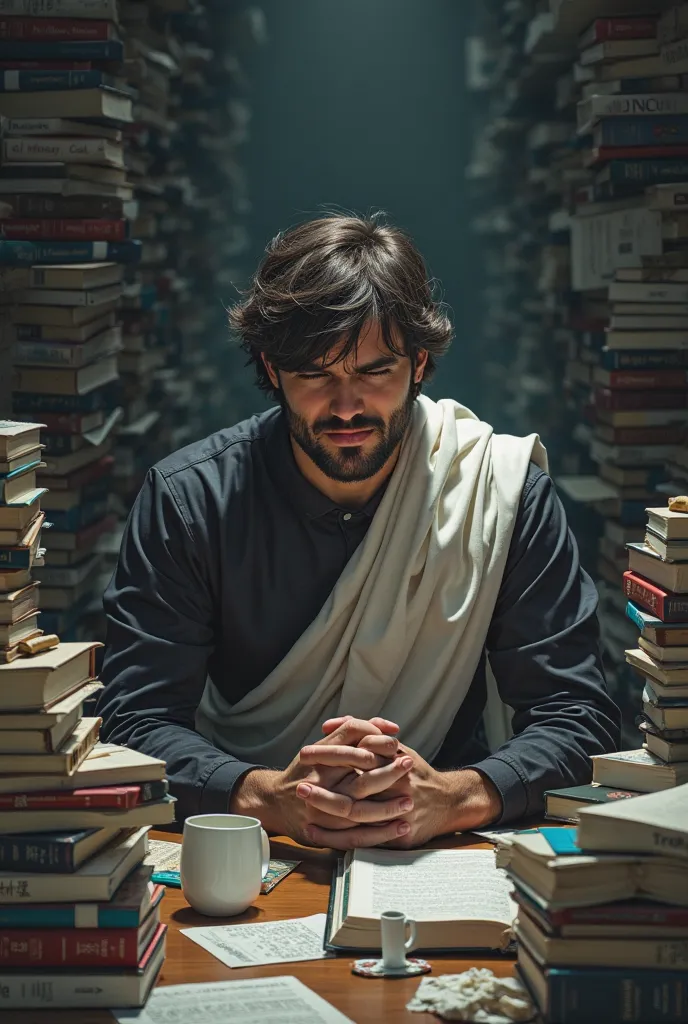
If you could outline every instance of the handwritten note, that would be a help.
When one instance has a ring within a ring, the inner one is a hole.
[[[317,914],[305,918],[247,924],[225,925],[182,929],[182,933],[205,949],[229,967],[243,967],[321,959],[330,956],[323,949],[323,942],[326,914]]]

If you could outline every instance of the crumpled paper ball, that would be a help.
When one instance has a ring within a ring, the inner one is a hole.
[[[410,1011],[435,1013],[448,1020],[457,1020],[482,1024],[508,1024],[512,1021],[529,1021],[535,1016],[535,1009],[526,990],[514,977],[496,977],[490,969],[471,968],[464,973],[423,978],[413,998],[406,1006]]]

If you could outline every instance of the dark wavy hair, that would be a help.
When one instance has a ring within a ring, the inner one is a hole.
[[[366,218],[339,214],[313,219],[274,237],[242,300],[229,310],[229,322],[248,358],[247,365],[254,365],[258,387],[279,399],[265,367],[263,356],[278,370],[292,372],[322,360],[325,367],[336,361],[331,356],[336,343],[343,345],[336,353],[337,360],[345,359],[355,350],[362,329],[369,320],[379,323],[386,345],[394,354],[410,356],[413,367],[418,349],[429,352],[423,379],[430,379],[438,358],[448,349],[452,338],[452,327],[443,305],[433,297],[433,286],[420,253],[406,233],[383,222],[381,213]]]

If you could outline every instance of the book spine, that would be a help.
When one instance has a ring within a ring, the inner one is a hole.
[[[607,17],[597,19],[593,22],[590,44],[600,42],[630,39],[641,39],[654,38],[657,23],[655,18]]]
[[[138,801],[139,804],[161,800],[169,793],[169,783],[167,779],[162,779],[139,784],[140,791]]]
[[[86,417],[76,413],[72,414],[48,413],[44,413],[42,418],[46,425],[47,431],[51,431],[74,435],[79,435],[84,432],[87,421]]]
[[[622,79],[606,83],[609,93],[618,95],[631,94],[635,95],[644,93],[673,92],[678,91],[682,86],[681,76],[675,75],[664,75],[666,76],[645,77]]]
[[[128,809],[136,805],[140,790],[139,786],[133,787],[117,787],[69,792],[13,794],[0,794],[0,810],[59,810],[93,808],[107,808]]]
[[[628,390],[621,389],[617,390],[607,389],[603,391],[597,390],[594,396],[594,404],[596,409],[611,411],[640,411],[685,409],[688,400],[688,396],[685,391],[677,391],[657,389],[655,384],[653,390],[641,390],[636,387]],[[679,380],[679,384],[685,382],[685,375],[679,372],[679,378],[683,376],[683,381]],[[656,374],[645,375],[651,379],[657,376]]]
[[[639,901],[635,903],[610,904],[596,907],[568,908],[552,912],[552,921],[557,927],[574,924],[598,925],[603,924],[645,924],[651,929],[657,926],[679,927],[688,926],[688,908]],[[653,934],[650,929],[647,935]]]
[[[24,836],[18,835],[0,836],[0,872],[5,871],[18,872],[22,871],[33,872],[70,872],[74,870],[73,853],[73,845],[68,843],[58,843],[52,840],[49,835],[40,835],[32,834]],[[16,896],[21,896],[21,891],[16,891],[11,879],[0,877],[0,902],[10,900]]]
[[[647,147],[664,146],[688,143],[688,116],[679,115],[674,117],[610,117],[600,122],[595,131],[595,143],[601,147],[621,147],[630,146]],[[688,93],[685,97],[687,111],[688,109]]]
[[[0,40],[0,59],[27,59],[32,60],[55,59],[96,60],[120,62],[124,59],[124,48],[122,43],[118,41],[93,42],[79,41],[26,41]]]
[[[53,219],[0,220],[0,237],[10,240],[50,240],[65,241],[70,240],[121,241],[127,238],[128,224],[123,220],[94,219]]]
[[[0,14],[33,17],[88,18],[111,20],[117,20],[117,5],[116,0],[0,0]]]
[[[668,159],[676,159],[688,156],[688,145],[682,144],[668,144],[664,139],[661,144],[661,154],[656,146],[627,145],[623,146],[597,145],[591,152],[590,156],[586,162],[587,167],[601,164],[646,161],[652,160],[654,164],[662,163],[664,159],[656,160],[651,159],[658,156]],[[685,166],[688,170],[688,160]]]
[[[588,968],[579,970],[548,968],[549,1010],[548,1019],[561,1024],[589,1024],[593,1020],[604,1020],[606,1024],[620,1024],[625,1021],[646,1021],[684,1024],[686,1019],[685,1008],[688,998],[688,976],[684,972],[638,969],[614,969],[600,971]]]
[[[650,184],[688,180],[688,160],[676,160],[636,159],[613,159],[605,170],[611,183],[621,184],[626,183],[641,183]]]
[[[63,90],[75,90],[100,87],[108,81],[101,70],[77,71],[4,71],[0,77],[0,92],[24,91],[29,92]]]
[[[37,930],[18,929],[3,931],[0,935],[0,967],[31,968],[40,966],[51,967],[136,967],[138,962],[138,929],[67,929],[47,929]]]
[[[685,439],[685,426],[680,424],[668,426],[613,427],[605,430],[605,439],[607,443],[624,445],[679,444]]]
[[[58,366],[78,368],[83,362],[82,353],[82,346],[78,344],[73,345],[43,342],[19,342],[12,349],[15,366],[43,366],[47,364]]]
[[[594,96],[580,102],[577,113],[580,128],[599,118],[617,117],[623,120],[635,119],[637,123],[642,123],[657,115],[680,115],[688,113],[688,96],[683,93],[659,92],[633,95],[628,93],[599,96]]]
[[[69,413],[87,413],[104,408],[104,400],[103,389],[100,388],[83,395],[71,395],[32,393],[13,395],[13,410],[18,413],[38,412]]]
[[[599,355],[599,363],[602,368],[612,371],[616,370],[627,371],[664,371],[657,375],[657,380],[678,380],[680,375],[684,375],[678,386],[684,386],[686,382],[686,353],[679,350],[634,351],[614,350],[605,349]],[[665,376],[666,372],[671,372],[672,376]],[[642,380],[639,373],[637,380]]]
[[[70,511],[52,511],[47,514],[55,530],[60,531],[73,532],[83,529],[106,514],[108,506],[107,498],[94,502],[84,502]]]
[[[16,549],[0,547],[0,567],[5,569],[10,568],[14,569],[29,568],[31,563],[31,552],[27,549]]]
[[[94,262],[107,261],[127,263],[135,263],[140,260],[141,244],[137,239],[121,242],[52,242],[10,241],[0,240],[0,265],[23,265],[39,263],[62,264],[77,262]]]
[[[665,595],[649,583],[645,583],[628,573],[624,573],[623,580],[624,594],[633,602],[639,604],[658,618],[665,620],[664,607]]]
[[[0,63],[0,70],[13,70],[17,71],[42,70],[55,70],[86,71],[92,69],[92,62],[88,61],[22,61],[2,60]]]
[[[9,201],[14,217],[29,219],[54,218],[75,218],[88,219],[101,217],[106,218],[121,218],[124,208],[121,200],[98,197],[83,198],[79,197],[59,197],[27,194],[3,197],[4,201]]]
[[[0,39],[15,40],[30,40],[107,41],[111,39],[111,29],[108,21],[98,20],[55,18],[42,18],[2,17],[0,21]]]

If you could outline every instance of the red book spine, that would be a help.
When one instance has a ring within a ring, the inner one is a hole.
[[[80,808],[113,808],[128,809],[137,805],[140,793],[140,786],[129,787],[109,787],[75,790],[71,792],[21,793],[0,795],[0,809],[22,809],[31,810],[48,809],[52,810]]]
[[[48,413],[41,414],[41,422],[45,423],[47,431],[58,433],[81,434],[85,431],[83,425],[87,418],[78,413],[72,414]]]
[[[688,145],[654,145],[652,146],[635,146],[627,147],[605,146],[595,147],[586,161],[586,165],[590,166],[618,159],[626,159],[630,160],[647,159],[682,158],[688,157]]]
[[[631,600],[637,603],[660,619],[665,620],[665,602],[667,593],[648,581],[631,571],[623,573],[623,586],[625,595]]]
[[[118,967],[125,966],[136,967],[138,962],[139,929],[74,929],[4,929],[0,934],[0,965],[14,968],[62,966],[83,967],[108,966]]]
[[[12,240],[76,240],[119,241],[127,238],[127,222],[123,220],[85,219],[35,219],[19,220],[9,219],[0,222],[0,236]]]
[[[0,39],[14,40],[73,41],[106,41],[113,38],[110,22],[99,20],[57,18],[5,17],[0,19]]]
[[[618,410],[622,411],[676,409],[684,409],[688,403],[688,394],[686,390],[679,391],[659,390],[651,391],[639,390],[617,391],[605,388],[595,390],[594,403],[596,408],[609,411]]]
[[[653,18],[640,18],[609,17],[596,19],[593,24],[594,28],[593,42],[601,42],[613,40],[642,39],[654,38],[656,34],[657,20]]]
[[[687,382],[687,375],[685,370],[678,369],[674,370],[641,371],[637,370],[626,371],[622,370],[610,370],[609,381],[610,388],[633,390],[638,389],[665,389],[685,387]]]

